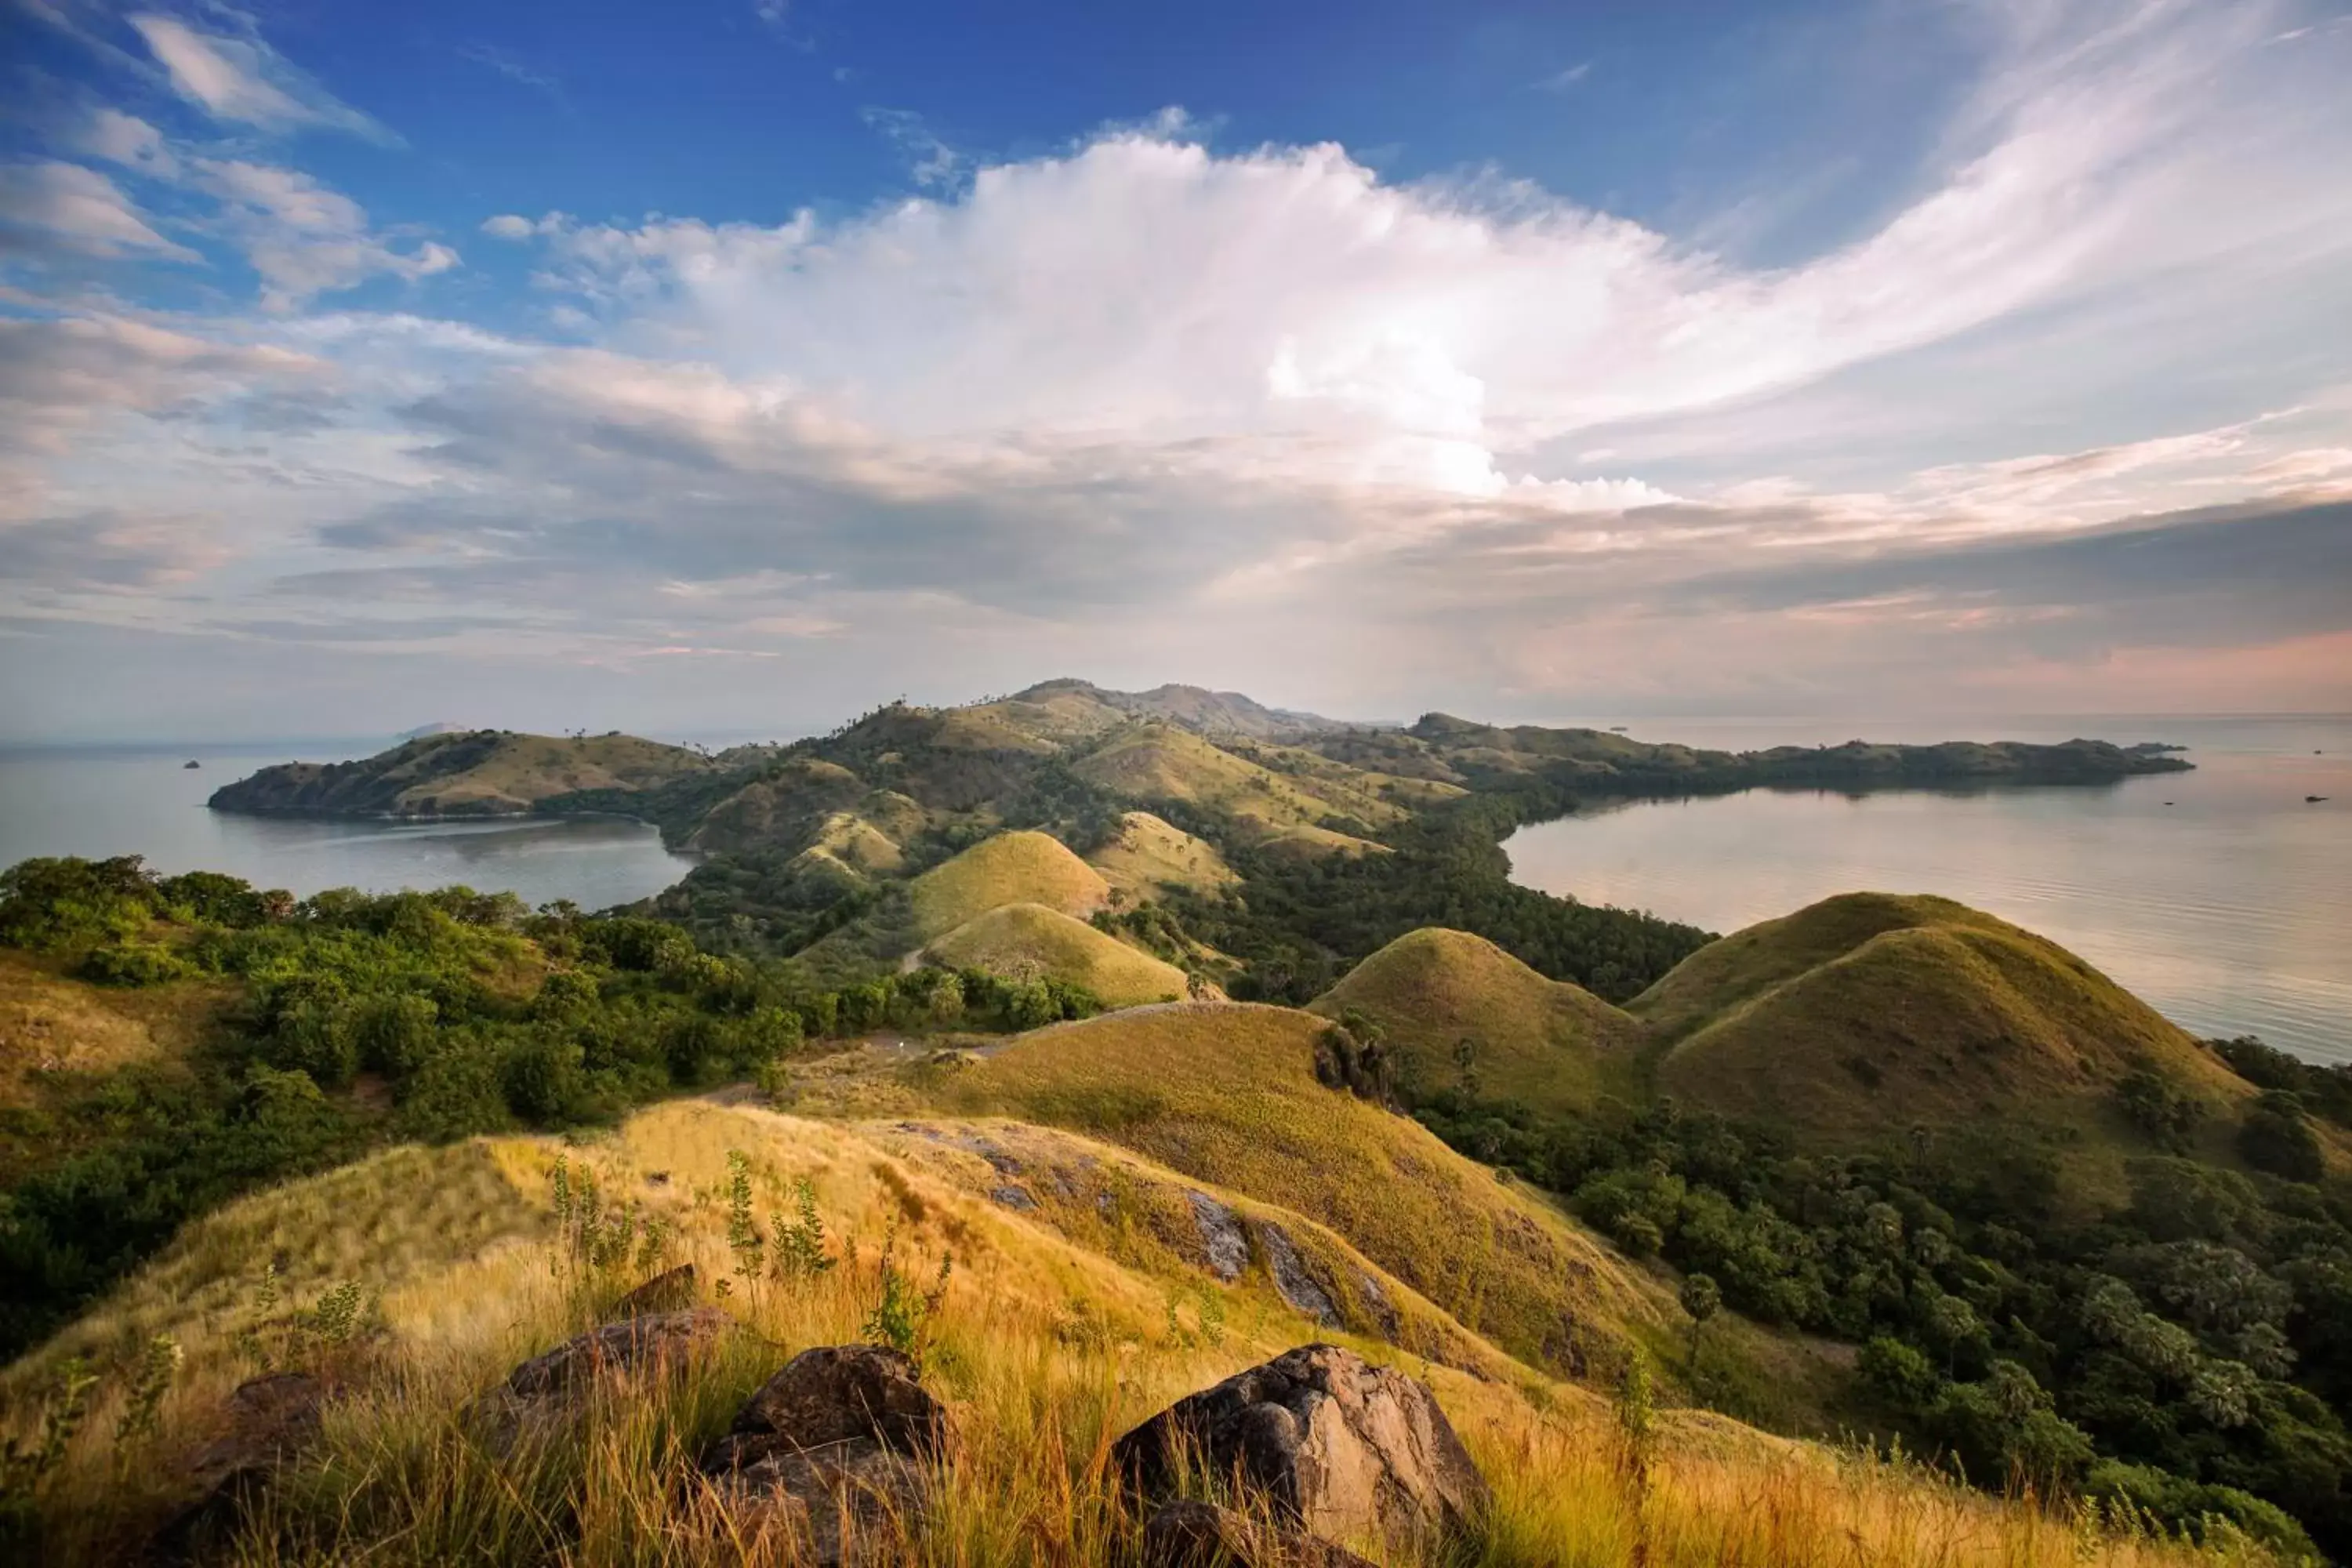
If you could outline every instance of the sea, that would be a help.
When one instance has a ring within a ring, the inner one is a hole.
[[[644,899],[678,881],[694,862],[665,848],[656,829],[643,824],[610,818],[406,823],[248,816],[212,811],[205,804],[214,790],[270,764],[297,761],[325,763],[372,755],[398,742],[390,736],[257,745],[15,747],[0,750],[0,867],[36,856],[141,856],[158,871],[215,870],[304,896],[341,886],[379,892],[462,884],[481,891],[512,891],[533,906],[563,899],[592,910]]]
[[[1937,725],[1901,720],[1641,720],[1562,716],[1540,721],[1627,727],[1634,738],[1735,749],[1843,742],[2089,738],[2179,743],[2196,770],[2089,786],[1873,792],[1758,790],[1697,799],[1612,805],[1519,830],[1505,845],[1518,881],[1592,902],[1639,909],[1721,932],[1784,914],[1831,893],[1861,889],[1945,894],[2059,941],[2186,1027],[2203,1036],[2252,1034],[2311,1059],[2352,1062],[2352,715],[2250,718],[2092,716]],[[258,745],[0,748],[0,867],[34,856],[140,854],[163,872],[213,868],[304,895],[336,886],[380,891],[459,884],[596,910],[638,900],[677,882],[692,866],[644,825],[609,819],[410,824],[247,817],[205,809],[212,790],[274,762],[346,760],[383,750],[389,737]]]
[[[2045,718],[1960,726],[1886,721],[1627,721],[1633,738],[1742,750],[1778,744],[2086,738],[2179,744],[2195,772],[2140,776],[2108,784],[1873,792],[1758,789],[1713,797],[1607,805],[1521,829],[1505,842],[1517,881],[1591,903],[1638,909],[1720,932],[1789,913],[1830,894],[1856,889],[1941,894],[2056,940],[2191,1032],[2206,1037],[2252,1035],[2311,1060],[2352,1063],[2352,716]]]

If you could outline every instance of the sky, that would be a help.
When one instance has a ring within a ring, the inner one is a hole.
[[[970,5],[876,0],[347,5],[0,0],[0,741],[377,734],[430,722],[699,734],[821,729],[884,700],[958,702],[1067,674],[1126,688],[1186,680],[1339,716],[1983,716],[2352,710],[2352,0],[1771,0],[1738,4]]]

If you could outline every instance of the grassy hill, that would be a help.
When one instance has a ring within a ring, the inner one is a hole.
[[[1864,893],[1840,896],[1736,933],[1697,952],[1628,1006],[1657,1033],[1659,1088],[1728,1116],[1792,1129],[1829,1144],[1885,1143],[1920,1125],[1931,1130],[1981,1124],[2021,1130],[2065,1129],[2094,1146],[2136,1142],[2113,1105],[2116,1088],[2134,1073],[2148,1073],[2224,1125],[2253,1092],[2203,1047],[2079,958],[2042,938],[1946,899]]]
[[[1131,904],[1152,901],[1170,887],[1213,894],[1240,880],[1214,845],[1175,827],[1152,814],[1131,810],[1121,816],[1116,834],[1086,858]]]
[[[1147,724],[1114,738],[1074,762],[1073,773],[1122,799],[1143,802],[1180,801],[1229,816],[1260,837],[1269,837],[1286,828],[1319,826],[1326,817],[1345,816],[1375,826],[1399,818],[1403,813],[1351,780],[1279,773],[1183,730],[1162,724]]]
[[[1308,1218],[1219,1190],[1253,1223],[1280,1222],[1316,1264],[1382,1281],[1412,1350],[1300,1317],[1259,1267],[1220,1285],[1186,1251],[1188,1178],[1111,1146],[1036,1130],[946,1121],[846,1126],[690,1101],[643,1112],[588,1149],[523,1137],[407,1150],[251,1198],[208,1221],[65,1336],[2,1376],[15,1436],[37,1418],[36,1390],[69,1351],[100,1357],[169,1332],[185,1356],[147,1436],[118,1440],[123,1386],[107,1380],[37,1503],[42,1561],[74,1565],[127,1562],[177,1500],[175,1457],[213,1436],[220,1398],[254,1367],[247,1334],[269,1318],[259,1291],[273,1257],[283,1301],[306,1310],[335,1287],[360,1281],[381,1296],[372,1337],[325,1348],[345,1382],[319,1443],[279,1475],[261,1523],[232,1546],[236,1560],[264,1568],[305,1562],[561,1561],[714,1564],[741,1558],[677,1478],[751,1390],[800,1348],[858,1340],[879,1292],[882,1258],[925,1279],[951,1255],[945,1292],[919,1331],[926,1382],[952,1405],[961,1451],[939,1474],[922,1537],[891,1559],[915,1564],[1135,1562],[1139,1520],[1100,1458],[1110,1438],[1183,1394],[1299,1342],[1333,1339],[1429,1382],[1498,1494],[1470,1550],[1489,1568],[1657,1563],[1790,1568],[1851,1556],[1889,1568],[2183,1568],[2219,1561],[2157,1542],[2079,1529],[2029,1506],[1971,1494],[1923,1472],[1773,1440],[1702,1411],[1660,1411],[1640,1478],[1630,1479],[1605,1403],[1513,1363]],[[659,1384],[612,1379],[559,1440],[497,1455],[457,1438],[452,1416],[522,1360],[583,1327],[649,1267],[694,1262],[701,1290],[748,1331]],[[794,1184],[806,1181],[836,1266],[814,1279],[740,1276],[726,1238],[729,1153],[740,1154],[756,1217],[790,1215]],[[613,1207],[663,1222],[652,1250],[608,1269],[586,1261],[548,1199],[559,1158],[574,1189],[592,1173]],[[1062,1175],[1089,1184],[1081,1201],[1018,1213],[995,1198],[1009,1162],[1043,1192]],[[1391,1568],[1435,1568],[1439,1558],[1406,1552]],[[2227,1561],[2266,1568],[2250,1550]]]
[[[1054,909],[1022,901],[990,910],[929,943],[925,956],[949,967],[982,969],[1008,979],[1025,981],[1051,978],[1079,985],[1112,1007],[1179,999],[1188,994],[1184,972]]]
[[[1107,903],[1110,884],[1057,839],[1036,831],[1015,831],[992,836],[914,879],[908,889],[918,931],[929,940],[990,910],[1015,902],[1039,905],[1081,920]]]
[[[1316,1047],[1327,1021],[1292,1009],[1216,1003],[1140,1008],[1029,1034],[943,1090],[943,1103],[966,1113],[999,1114],[1099,1135],[1198,1179],[1217,1183],[1295,1210],[1347,1237],[1369,1258],[1515,1355],[1561,1371],[1612,1363],[1624,1354],[1629,1334],[1665,1318],[1656,1289],[1527,1190],[1502,1184],[1408,1120],[1317,1080]]]
[[[1465,932],[1430,927],[1401,937],[1365,960],[1310,1007],[1327,1017],[1358,1010],[1380,1026],[1399,1063],[1400,1086],[1410,1096],[1463,1083],[1464,1041],[1480,1094],[1550,1113],[1588,1110],[1602,1092],[1637,1095],[1645,1031],[1639,1022],[1573,984],[1549,980],[1489,942]]]
[[[212,807],[233,812],[411,816],[511,815],[524,813],[542,800],[588,790],[635,794],[690,775],[710,772],[716,764],[697,752],[615,733],[592,738],[549,737],[500,731],[476,731],[424,736],[364,761],[323,764],[295,763],[272,767],[223,787],[210,798]]]

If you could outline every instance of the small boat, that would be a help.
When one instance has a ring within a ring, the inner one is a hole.
[[[184,771],[198,769],[202,766],[199,761],[191,759],[184,763]]]
[[[2306,804],[2315,804],[2322,803],[2329,799],[2329,797],[2316,795],[2307,795],[2305,798]]]

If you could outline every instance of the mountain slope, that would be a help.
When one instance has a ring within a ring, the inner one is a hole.
[[[1515,1100],[1547,1114],[1590,1110],[1601,1093],[1635,1094],[1645,1030],[1635,1019],[1571,984],[1550,981],[1482,937],[1439,928],[1426,928],[1399,938],[1365,960],[1310,1006],[1313,1012],[1335,1018],[1353,1009],[1379,1025],[1398,1063],[1401,1088],[1409,1099],[1474,1080],[1482,1097]]]

